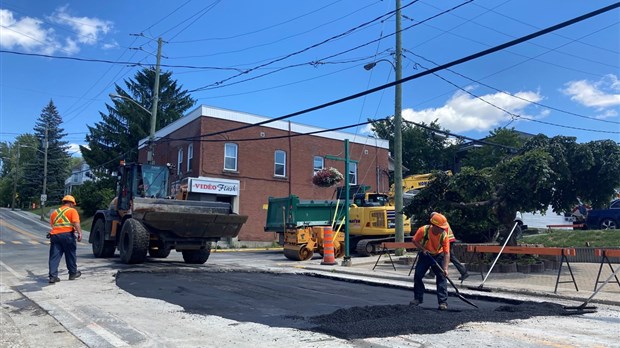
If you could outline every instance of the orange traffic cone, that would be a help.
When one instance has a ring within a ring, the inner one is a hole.
[[[323,230],[323,261],[320,263],[323,265],[335,265],[336,263],[334,254],[333,233],[331,227],[324,227]]]

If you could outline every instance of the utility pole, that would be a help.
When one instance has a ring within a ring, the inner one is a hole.
[[[154,156],[155,134],[157,115],[159,91],[160,66],[162,45],[163,41],[162,38],[158,38],[158,46],[156,62],[154,89],[151,114],[149,141],[147,157],[147,164],[154,164]]]
[[[44,213],[45,203],[47,199],[46,191],[47,181],[47,172],[48,144],[48,129],[46,125],[45,132],[45,136],[43,145],[44,149],[44,171],[43,186],[41,198],[41,220],[43,221],[45,220]]]
[[[13,186],[13,195],[12,199],[11,210],[15,210],[16,194],[17,182],[19,170],[20,152],[20,145],[16,143],[17,150],[17,154],[16,165],[14,169],[15,170]]]
[[[394,177],[395,222],[395,238],[396,242],[404,242],[404,221],[402,212],[403,210],[403,187],[402,164],[402,87],[400,83],[395,85],[395,104],[394,127],[394,150],[395,154]],[[401,33],[401,0],[396,0],[396,32],[395,75],[396,81],[402,80],[402,56]],[[402,248],[396,250],[395,254],[400,257],[405,253]]]

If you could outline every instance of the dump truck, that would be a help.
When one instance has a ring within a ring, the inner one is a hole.
[[[167,258],[172,250],[182,253],[185,264],[204,264],[210,256],[211,244],[223,238],[235,238],[249,217],[233,213],[230,204],[226,202],[208,201],[176,200],[169,196],[169,178],[170,170],[168,166],[135,163],[131,164],[121,163],[118,173],[117,193],[107,209],[97,211],[93,218],[89,241],[92,245],[92,250],[95,257],[102,258],[112,257],[118,248],[122,263],[135,264],[144,262],[147,255],[154,258]]]
[[[286,197],[278,198],[270,197],[268,203],[265,231],[278,233],[279,237],[278,241],[284,247],[284,255],[290,260],[309,260],[315,251],[322,254],[322,235],[320,227],[325,226],[333,226],[334,234],[334,247],[336,259],[344,255],[344,200],[300,200],[298,196],[292,195]],[[395,240],[395,211],[393,206],[389,205],[389,198],[386,194],[364,192],[353,195],[349,209],[349,247],[351,252],[355,252],[359,255],[368,256],[380,252],[379,247],[381,243]],[[410,229],[409,220],[405,218],[405,239],[410,239]]]

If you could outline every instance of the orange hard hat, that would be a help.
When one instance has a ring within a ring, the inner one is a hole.
[[[439,227],[447,231],[449,227],[448,221],[444,215],[439,213],[433,213],[432,215],[431,213],[431,217],[430,221],[432,225]]]
[[[62,201],[63,203],[65,202],[69,202],[75,205],[76,205],[76,203],[75,198],[71,195],[67,195],[63,197]]]

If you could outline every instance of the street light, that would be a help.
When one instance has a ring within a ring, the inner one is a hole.
[[[154,159],[154,139],[156,118],[156,108],[154,108],[155,111],[153,112],[150,111],[133,99],[129,97],[111,93],[108,95],[113,99],[121,99],[126,100],[132,103],[151,116],[150,132],[149,137],[147,159],[148,164],[154,164],[153,157]]]
[[[403,204],[403,188],[402,165],[402,87],[400,83],[395,84],[395,104],[394,127],[394,185],[395,217],[395,238],[396,242],[404,242],[404,231]],[[370,70],[380,61],[386,61],[390,63],[395,71],[395,81],[400,81],[402,78],[402,56],[401,33],[401,12],[400,0],[396,0],[396,41],[395,64],[388,60],[382,59],[365,65],[363,69]],[[404,249],[396,249],[396,255],[400,256],[404,254]]]

